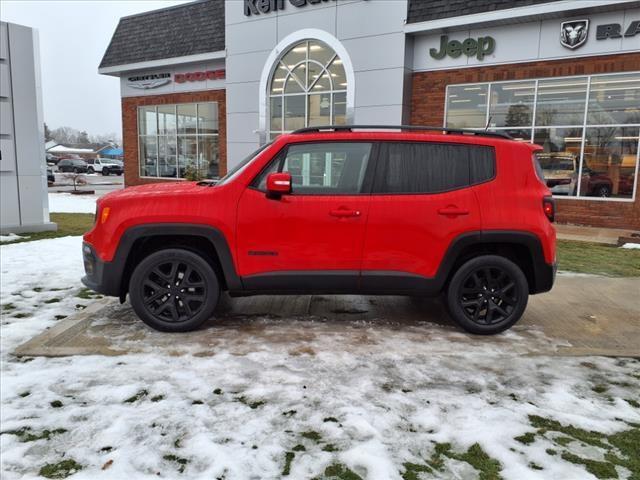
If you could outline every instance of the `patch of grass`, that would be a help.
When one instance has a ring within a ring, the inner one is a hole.
[[[48,304],[58,303],[62,300],[60,298],[56,297],[49,299],[44,301],[43,303]]]
[[[290,417],[294,416],[297,412],[296,410],[290,410],[282,413],[283,416]]]
[[[564,452],[561,456],[562,459],[571,463],[584,465],[587,471],[599,479],[605,479],[618,478],[618,475],[614,465],[608,462],[604,462],[583,458],[569,452]]]
[[[168,461],[173,462],[178,464],[178,472],[183,474],[189,461],[188,459],[179,457],[173,454],[168,454],[163,456],[163,459]]]
[[[65,428],[61,428],[50,430],[46,429],[40,432],[35,432],[29,427],[23,427],[16,430],[10,430],[1,433],[4,434],[16,435],[21,442],[29,442],[41,440],[49,440],[52,435],[56,435],[68,432]]]
[[[10,242],[4,242],[3,245],[26,242],[45,239],[56,238],[67,236],[78,236],[82,235],[93,227],[94,221],[94,215],[87,213],[51,213],[50,216],[51,221],[56,223],[58,227],[57,231],[29,233],[29,238],[18,239]]]
[[[330,452],[334,452],[338,451],[338,449],[336,445],[329,443],[325,445],[324,445],[322,449],[322,451]]]
[[[637,401],[632,399],[624,399],[628,404],[635,408],[640,409],[640,402]]]
[[[77,298],[86,299],[86,300],[97,299],[103,298],[103,296],[92,290],[88,288],[82,288],[76,295]]]
[[[319,444],[323,437],[317,432],[315,431],[307,431],[302,433],[301,434],[302,437],[313,441]]]
[[[559,269],[576,272],[595,274],[603,274],[613,276],[640,276],[640,250],[634,249],[624,249],[613,246],[602,245],[593,243],[564,240],[558,240],[557,245],[557,256]]]
[[[259,400],[257,401],[252,401],[248,400],[245,396],[241,396],[236,398],[237,401],[244,404],[252,409],[256,409],[266,403],[267,402]]]
[[[502,478],[499,473],[502,467],[499,461],[489,456],[478,443],[473,444],[465,453],[457,453],[452,450],[451,444],[447,443],[436,443],[434,453],[431,458],[427,463],[433,469],[442,471],[444,467],[443,457],[447,457],[459,461],[468,463],[479,472],[479,480],[498,480]]]
[[[65,318],[67,318],[67,316],[65,315],[56,315],[54,316],[55,320],[61,320]]]
[[[632,472],[630,479],[635,480],[640,480],[640,426],[636,425],[630,430],[623,431],[609,436],[608,439],[609,443],[618,449],[623,458],[610,452],[605,455],[605,459],[617,465],[623,466]]]
[[[39,474],[41,476],[52,479],[61,479],[70,476],[83,469],[83,466],[72,459],[67,459],[55,464],[46,464],[40,469]]]
[[[306,451],[306,449],[304,445],[298,444],[291,449],[296,452],[302,451]]]
[[[153,402],[157,402],[161,401],[166,397],[163,395],[158,395],[151,397],[150,401]]]
[[[63,403],[59,400],[55,400],[49,403],[52,408],[61,408],[63,407]]]
[[[13,318],[23,319],[24,318],[28,318],[32,317],[32,314],[30,313],[25,313],[22,312],[12,315]]]
[[[608,445],[602,440],[606,440],[606,436],[599,432],[585,430],[571,425],[565,426],[559,422],[551,419],[541,417],[534,415],[529,415],[529,421],[534,427],[539,429],[538,433],[544,434],[547,431],[554,431],[559,432],[587,444],[601,448],[608,449]]]
[[[23,398],[28,396],[30,395],[30,391],[26,391],[19,394],[19,396]]]
[[[113,447],[111,446],[105,446],[100,449],[100,453],[101,452],[107,453],[112,451],[113,449]]]
[[[403,480],[420,480],[420,473],[431,473],[432,469],[426,465],[417,464],[408,462],[403,464],[404,470],[402,474]]]
[[[285,461],[282,473],[282,476],[288,476],[290,473],[291,465],[295,457],[295,453],[291,451],[285,453]]]
[[[126,399],[125,399],[123,403],[133,403],[140,400],[148,395],[148,390],[144,389],[138,392],[134,395]]]
[[[535,440],[535,433],[529,432],[528,432],[523,435],[513,438],[517,441],[523,444],[528,445],[534,442]]]
[[[318,480],[321,478],[325,480],[364,480],[360,476],[351,470],[346,466],[342,464],[332,464],[325,468],[324,475],[323,477],[315,477],[317,478],[313,480]]]
[[[327,417],[323,419],[323,422],[328,422],[339,423],[338,419],[334,417]]]
[[[562,436],[554,439],[554,442],[559,445],[565,447],[576,440],[570,437]]]
[[[557,455],[558,452],[554,449],[549,448],[544,451],[548,454],[548,455],[553,456]]]
[[[0,311],[3,312],[8,312],[16,309],[17,307],[12,303],[8,303],[0,305]]]
[[[596,392],[594,393],[602,394],[608,391],[608,386],[603,384],[597,384],[592,387],[592,391]]]
[[[205,403],[201,400],[193,400],[192,403],[192,405],[201,405]]]
[[[213,390],[213,393],[216,395],[222,395],[223,393],[223,391],[219,388],[217,388]]]
[[[544,470],[544,468],[543,467],[539,465],[534,462],[530,462],[528,465],[530,469],[535,470]]]

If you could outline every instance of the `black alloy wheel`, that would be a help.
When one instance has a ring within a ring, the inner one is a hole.
[[[132,305],[139,317],[151,327],[164,331],[188,331],[196,329],[213,314],[219,295],[219,283],[214,271],[206,260],[196,253],[181,249],[169,249],[156,252],[143,260],[136,268],[131,278],[129,291]]]
[[[525,276],[518,266],[506,258],[492,255],[486,255],[469,260],[453,275],[447,294],[447,299],[449,310],[453,318],[467,331],[480,334],[491,334],[498,333],[510,327],[522,316],[528,301],[528,285]]]
[[[104,167],[103,166],[102,175],[105,176],[109,176],[110,174],[110,170],[108,168]]]

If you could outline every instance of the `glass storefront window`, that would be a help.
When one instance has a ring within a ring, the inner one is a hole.
[[[485,83],[479,84],[449,85],[447,89],[445,126],[453,128],[484,128],[486,119],[490,119],[490,127],[494,130],[507,133],[517,140],[534,142],[544,148],[539,157],[547,183],[554,195],[578,198],[603,198],[629,200],[634,198],[639,166],[640,108],[640,72],[629,73]]]
[[[502,84],[492,84],[490,91],[490,105],[489,114],[491,127],[526,127],[532,124],[535,93],[535,82],[513,82]]]
[[[346,101],[347,81],[343,62],[329,46],[319,41],[305,40],[289,49],[278,63],[271,77],[269,107],[269,138],[273,139],[280,134],[313,125],[334,124],[346,124]]]
[[[450,86],[447,91],[447,126],[455,128],[485,128],[487,121],[487,103],[488,85],[476,85]]]
[[[214,102],[204,102],[196,104],[177,104],[139,107],[138,112],[139,144],[139,161],[140,175],[145,177],[182,178],[190,171],[202,177],[213,178],[219,176],[218,104]]]
[[[581,196],[599,197],[632,198],[635,187],[638,152],[638,142],[640,135],[640,127],[599,127],[586,129],[584,152],[584,159],[580,192]]]
[[[544,153],[538,153],[537,157],[542,168],[547,185],[554,195],[571,196],[576,196],[578,189],[578,181],[582,140],[582,128],[549,128],[534,131],[534,143],[544,147]]]
[[[536,126],[562,126],[583,125],[584,121],[585,107],[587,88],[587,77],[579,77],[577,78],[545,80],[540,80],[538,86],[536,110]]]
[[[588,123],[592,125],[625,124],[640,124],[640,74],[628,74],[630,75],[606,76],[596,76],[591,79],[588,110]]]

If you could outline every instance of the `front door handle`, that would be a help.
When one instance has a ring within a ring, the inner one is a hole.
[[[458,216],[467,215],[470,213],[469,210],[465,209],[458,208],[457,206],[453,205],[449,205],[449,206],[442,208],[438,210],[438,214],[445,216]]]
[[[355,210],[343,209],[341,208],[339,209],[332,210],[328,213],[332,216],[340,218],[354,217],[358,217],[362,214],[359,210]]]

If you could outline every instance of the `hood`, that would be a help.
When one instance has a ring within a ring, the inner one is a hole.
[[[207,191],[211,187],[200,185],[196,182],[184,181],[169,181],[167,182],[160,182],[146,185],[127,187],[122,190],[111,192],[100,198],[100,201],[108,200],[111,201],[119,201],[121,200],[130,201],[160,198],[177,195],[188,196]]]

